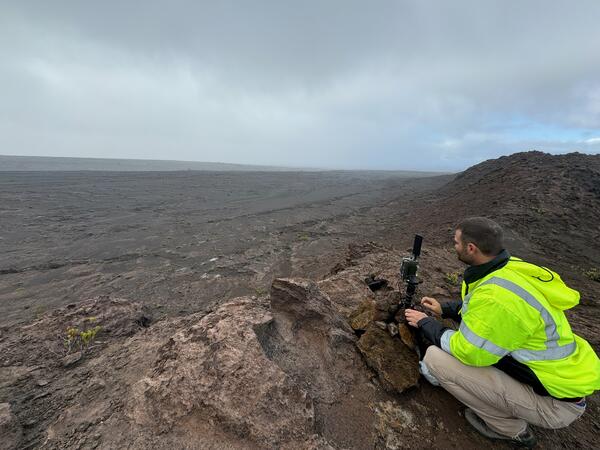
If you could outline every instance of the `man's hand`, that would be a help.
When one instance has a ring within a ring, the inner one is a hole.
[[[421,300],[421,304],[426,308],[431,311],[439,315],[443,314],[442,313],[442,309],[440,304],[436,299],[429,297],[423,297]]]
[[[405,312],[405,317],[409,325],[414,327],[418,327],[417,323],[422,319],[428,317],[425,313],[411,309],[406,309]]]

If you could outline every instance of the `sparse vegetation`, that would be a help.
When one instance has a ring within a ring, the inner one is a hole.
[[[39,319],[45,313],[46,309],[44,305],[37,305],[34,310],[36,318]]]
[[[310,238],[308,234],[301,234],[299,235],[298,236],[298,240],[303,241],[308,241]]]
[[[96,322],[96,317],[90,317],[85,319],[84,318],[82,329],[75,327],[69,327],[66,331],[66,335],[63,340],[63,343],[67,354],[70,354],[73,350],[78,350],[85,354],[94,341],[99,331],[101,331],[101,326],[98,325],[94,326],[91,325]]]
[[[590,268],[590,269],[583,272],[585,276],[589,279],[593,281],[600,282],[600,268],[595,267],[597,268]]]
[[[256,296],[260,297],[266,295],[267,293],[267,289],[263,287],[257,287],[256,289],[255,287],[255,292]]]
[[[444,281],[449,284],[455,286],[459,284],[460,277],[460,273],[456,272],[447,272],[444,277]]]

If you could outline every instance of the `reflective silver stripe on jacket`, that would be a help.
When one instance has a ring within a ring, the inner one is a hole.
[[[448,329],[444,331],[441,337],[441,346],[442,350],[443,350],[449,354],[452,354],[450,348],[450,340],[451,336],[457,331]]]
[[[460,325],[459,330],[468,342],[477,347],[485,350],[497,356],[502,357],[508,354],[510,350],[500,347],[488,340],[479,336],[470,329],[469,329],[464,320],[462,320]]]
[[[471,296],[472,298],[473,292],[472,292],[470,293],[464,297],[463,302],[461,308],[461,315],[464,316],[468,309],[468,306]]]
[[[479,285],[493,284],[501,287],[511,292],[523,300],[539,312],[544,322],[547,339],[546,344],[548,348],[558,346],[559,337],[556,324],[551,314],[547,310],[533,295],[517,284],[505,279],[497,277],[493,277]]]
[[[516,360],[520,362],[552,360],[558,360],[570,356],[576,349],[576,343],[572,342],[563,346],[559,346],[543,350],[530,350],[522,349],[511,352],[511,356]]]
[[[516,360],[520,362],[551,360],[561,359],[571,355],[576,349],[576,344],[574,341],[563,346],[558,346],[558,340],[560,339],[554,319],[544,306],[531,294],[517,284],[505,279],[497,277],[493,277],[478,286],[489,284],[497,285],[511,292],[523,300],[539,312],[545,324],[545,333],[547,337],[546,346],[547,348],[543,350],[537,350],[519,349],[511,351],[503,348],[477,335],[466,326],[464,320],[461,322],[460,331],[468,342],[493,354],[500,357],[510,354]],[[464,314],[468,308],[469,301],[473,292],[472,292],[463,300],[462,314]],[[444,349],[449,353],[449,343],[451,334],[449,334],[446,343],[448,350]],[[443,340],[447,332],[442,335]]]

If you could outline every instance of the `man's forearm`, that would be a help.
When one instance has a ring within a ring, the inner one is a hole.
[[[445,330],[450,328],[445,327],[438,321],[433,317],[427,317],[420,320],[417,325],[423,336],[435,345],[441,348],[441,337]]]
[[[462,300],[452,300],[441,304],[442,312],[442,318],[450,318],[460,323],[461,319],[459,312],[462,307]]]

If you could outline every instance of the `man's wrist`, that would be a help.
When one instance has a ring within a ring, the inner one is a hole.
[[[424,317],[417,322],[417,327],[421,328],[424,325],[428,322],[432,320],[436,320],[433,317],[429,316],[425,317]]]
[[[452,309],[451,305],[447,302],[445,302],[440,304],[441,308],[441,314],[442,318],[446,318],[447,316],[448,315],[452,313]]]

